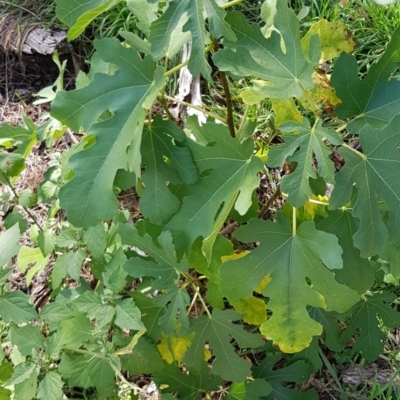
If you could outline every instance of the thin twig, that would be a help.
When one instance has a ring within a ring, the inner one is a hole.
[[[158,97],[157,98],[158,101],[165,112],[166,112],[168,119],[173,121],[175,120],[170,111],[166,105],[164,101],[165,95],[164,93],[164,98]]]
[[[238,224],[235,220],[235,222],[230,223],[225,226],[219,233],[224,236],[225,235],[232,233],[238,226]]]
[[[204,109],[200,107],[198,107],[189,103],[175,98],[170,96],[165,95],[164,98],[183,105],[187,107],[189,107],[201,112],[211,117],[224,123],[225,124],[227,124],[227,120],[226,119],[219,116]]]
[[[248,114],[251,106],[249,105],[247,105],[245,109],[245,111],[240,124],[239,128],[237,132],[237,136],[239,139],[241,135],[246,121],[247,119]]]
[[[42,227],[40,225],[37,220],[27,207],[25,207],[21,205],[21,206],[24,210],[30,217],[37,226],[41,232],[43,231]],[[2,174],[11,190],[13,193],[16,199],[19,200],[19,196],[18,195],[7,176],[3,173]]]
[[[233,0],[221,6],[221,8],[225,9],[240,3],[246,0]]]
[[[258,214],[258,218],[263,218],[264,214],[268,211],[274,201],[281,195],[280,186],[278,185],[275,191],[272,195],[268,200],[267,202],[262,208]]]
[[[192,284],[192,286],[195,291],[198,295],[198,297],[203,306],[205,310],[205,311],[210,319],[212,318],[212,316],[205,302],[200,293],[199,288],[199,287],[194,284]]]

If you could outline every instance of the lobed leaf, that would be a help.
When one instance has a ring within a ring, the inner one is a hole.
[[[313,222],[303,222],[294,234],[287,218],[284,214],[279,214],[277,222],[253,220],[235,232],[235,237],[242,242],[260,242],[259,246],[245,257],[223,263],[220,268],[221,283],[220,290],[230,300],[249,298],[267,274],[271,280],[262,291],[263,296],[271,298],[267,306],[274,314],[261,325],[261,332],[274,342],[282,351],[291,353],[300,351],[309,345],[313,337],[322,334],[322,327],[308,315],[307,307],[311,306],[343,312],[349,309],[359,298],[355,291],[337,282],[331,270],[342,269],[341,249],[335,236],[316,230]]]
[[[383,129],[398,113],[400,102],[400,83],[395,74],[400,65],[400,28],[397,28],[391,36],[391,40],[386,50],[377,63],[372,64],[365,78],[360,80],[358,76],[358,71],[356,57],[343,53],[336,62],[331,81],[336,91],[337,96],[341,99],[342,103],[336,109],[336,113],[339,118],[354,118],[348,125],[348,129],[354,133],[358,133],[367,123],[377,129]]]
[[[353,184],[357,188],[358,194],[351,214],[361,221],[359,227],[353,237],[355,246],[361,250],[361,257],[373,256],[385,252],[388,241],[389,235],[395,240],[400,239],[400,152],[398,146],[400,138],[400,117],[396,117],[387,127],[379,131],[367,125],[360,133],[359,141],[362,149],[362,153],[348,147],[341,147],[339,153],[347,160],[344,166],[336,175],[336,184],[331,196],[329,209],[336,209],[346,205],[353,196]],[[379,203],[381,199],[385,202],[389,212],[388,227],[384,222],[381,215]]]
[[[301,97],[304,89],[313,87],[312,75],[314,68],[318,63],[320,55],[320,48],[318,36],[314,36],[310,39],[308,55],[304,55],[301,48],[299,22],[293,11],[288,6],[286,1],[276,1],[276,7],[277,11],[274,18],[274,29],[268,39],[264,36],[258,24],[249,24],[244,15],[238,12],[231,12],[226,19],[230,23],[237,38],[236,42],[225,41],[223,50],[219,50],[212,58],[220,70],[229,72],[237,76],[249,76],[257,78],[253,87],[242,92],[243,97],[245,102],[252,103],[255,95],[259,101],[266,97],[279,98]]]
[[[117,68],[114,74],[97,73],[89,85],[71,92],[58,92],[52,106],[52,115],[76,131],[82,129],[96,142],[87,148],[76,153],[70,157],[69,164],[75,176],[61,188],[59,193],[61,207],[67,210],[69,220],[74,226],[87,227],[95,225],[102,220],[110,220],[118,211],[118,202],[113,191],[113,184],[116,173],[120,169],[132,171],[140,177],[140,150],[142,131],[146,110],[151,104],[164,84],[163,72],[161,67],[156,68],[154,62],[148,57],[141,59],[134,49],[123,47],[116,38],[99,40],[94,43],[99,58],[106,62],[114,64]]]

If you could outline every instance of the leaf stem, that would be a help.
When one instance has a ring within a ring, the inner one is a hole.
[[[274,201],[281,195],[281,193],[280,188],[279,183],[275,191],[268,200],[266,204],[262,207],[258,214],[258,218],[262,218],[269,209]]]
[[[212,318],[210,311],[209,311],[207,306],[205,302],[200,293],[199,288],[199,287],[194,284],[192,284],[193,289],[194,289],[197,294],[199,299],[203,306],[207,314],[210,319]]]
[[[165,112],[169,120],[170,120],[174,121],[174,117],[172,115],[170,111],[166,105],[164,101],[165,95],[165,91],[164,94],[161,94],[161,97],[157,97],[157,101],[158,101]]]
[[[168,76],[172,75],[176,72],[177,72],[184,67],[188,65],[188,60],[177,65],[171,69],[165,72],[164,74],[164,78],[168,77]]]
[[[139,391],[140,392],[144,392],[144,390],[138,386],[133,383],[128,381],[113,363],[105,356],[101,354],[85,350],[65,347],[64,346],[63,350],[77,353],[99,358],[107,362],[112,369],[119,378],[122,381],[130,387],[131,387],[135,395],[137,395]]]
[[[164,78],[168,77],[179,71],[179,70],[188,65],[189,61],[190,60],[187,60],[177,65],[164,73]],[[207,52],[213,49],[213,44],[211,44],[206,47],[205,47],[204,51]]]
[[[168,56],[165,56],[164,65],[164,77],[168,70],[168,64],[169,60]],[[161,94],[160,99],[161,97],[162,102],[159,103],[163,103],[166,87],[166,85],[165,84],[161,90]]]
[[[143,330],[139,330],[133,337],[129,344],[123,348],[115,352],[114,351],[114,355],[119,355],[132,354],[133,352],[133,348],[135,347],[139,340],[141,336],[142,336],[146,333],[146,329],[141,329]]]
[[[244,1],[246,0],[233,0],[221,6],[221,8],[225,9],[231,7]]]
[[[241,120],[241,122],[239,128],[237,132],[237,137],[240,138],[242,131],[244,127],[245,123],[247,119],[248,114],[251,107],[250,105],[246,105],[245,111]],[[231,100],[233,99],[232,97]]]
[[[38,222],[34,215],[32,214],[28,208],[21,205],[21,206],[24,210],[29,216],[33,221],[40,231],[43,232],[43,230],[41,226]],[[9,186],[14,195],[17,200],[19,200],[19,197],[15,189],[8,178],[3,172],[2,174],[6,181],[8,186]]]
[[[321,205],[325,206],[329,206],[329,203],[328,202],[324,202],[322,201],[309,198],[307,201],[307,202]],[[287,199],[289,197],[287,193],[281,193],[282,196]]]
[[[342,146],[354,152],[355,153],[364,160],[367,160],[367,156],[364,154],[358,151],[350,146],[346,143],[342,143]]]
[[[296,236],[297,232],[297,208],[295,207],[293,207],[292,214],[292,228],[293,236]]]
[[[194,295],[190,305],[187,311],[186,315],[189,316],[190,312],[193,307],[198,296],[198,292],[196,291]]]
[[[187,107],[189,107],[201,112],[213,118],[222,122],[225,124],[227,124],[227,120],[226,119],[219,116],[206,110],[203,108],[195,106],[189,103],[175,98],[167,95],[165,95],[164,98],[183,105]]]

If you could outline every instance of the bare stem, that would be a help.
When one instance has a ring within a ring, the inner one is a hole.
[[[278,185],[275,191],[272,195],[268,200],[267,202],[262,208],[258,214],[258,218],[262,218],[269,209],[275,200],[281,195],[280,186]]]
[[[226,119],[219,116],[206,110],[203,108],[193,105],[189,103],[175,98],[170,96],[165,95],[164,98],[171,101],[184,105],[184,106],[192,108],[205,114],[211,117],[224,123],[225,124],[227,124],[227,120]]]
[[[245,109],[245,111],[240,124],[239,128],[237,132],[237,137],[240,138],[241,134],[245,124],[251,106],[249,105],[247,105]]]
[[[24,210],[30,217],[41,232],[42,231],[44,230],[42,228],[35,217],[30,211],[27,207],[22,206]],[[2,174],[5,179],[7,183],[14,195],[17,200],[19,199],[19,197],[13,186],[7,176],[3,173]]]
[[[192,285],[193,288],[197,294],[199,299],[203,306],[207,314],[210,319],[212,318],[210,311],[209,311],[207,306],[205,302],[200,293],[199,288],[197,285],[193,284]]]
[[[174,119],[170,111],[166,105],[164,101],[165,95],[165,94],[161,96],[163,97],[158,97],[157,99],[164,111],[165,111],[168,118],[168,119],[173,121]]]
[[[293,235],[294,237],[297,233],[297,208],[293,207],[292,214],[292,229]]]

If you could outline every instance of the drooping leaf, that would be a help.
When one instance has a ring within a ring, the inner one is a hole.
[[[42,231],[39,233],[38,240],[38,244],[41,251],[44,257],[47,257],[54,249],[54,248],[56,241],[56,236],[53,230],[49,229]]]
[[[336,113],[340,119],[355,118],[347,127],[351,132],[358,133],[367,123],[375,128],[380,129],[386,126],[398,113],[400,102],[400,81],[391,75],[400,67],[400,28],[397,28],[391,36],[391,40],[385,52],[377,63],[373,63],[370,68],[367,75],[364,79],[360,80],[358,76],[357,59],[353,56],[343,53],[336,62],[331,80],[338,96],[342,101],[341,105],[337,107]]]
[[[121,292],[125,286],[127,282],[127,278],[128,274],[123,268],[123,266],[127,260],[127,259],[121,247],[114,255],[110,262],[106,265],[105,270],[103,273],[103,281],[105,286],[111,290],[116,294]]]
[[[271,353],[265,358],[259,366],[253,367],[254,375],[257,380],[264,379],[272,386],[272,389],[268,395],[262,398],[270,400],[284,400],[288,399],[311,400],[318,400],[318,394],[313,389],[302,393],[298,392],[294,389],[287,388],[281,384],[287,382],[299,383],[304,382],[308,379],[312,372],[311,365],[303,361],[299,361],[295,362],[290,365],[283,368],[274,369],[275,364],[282,358],[282,355],[278,353]]]
[[[287,99],[271,99],[271,106],[274,111],[276,116],[275,123],[277,127],[278,127],[284,123],[289,121],[301,123],[303,121],[303,117],[297,107],[295,102],[293,98]]]
[[[302,49],[304,54],[308,54],[310,41],[311,37],[316,34],[320,37],[321,45],[321,55],[320,59],[324,62],[331,59],[339,56],[343,52],[351,54],[353,52],[357,43],[356,39],[352,37],[344,22],[339,20],[335,21],[327,21],[326,19],[322,19],[312,24],[310,28],[301,40]]]
[[[0,128],[0,145],[4,148],[14,150],[9,152],[3,151],[0,154],[0,181],[4,184],[9,183],[4,178],[3,173],[9,178],[12,177],[17,177],[23,170],[25,166],[25,160],[28,155],[37,141],[36,138],[36,128],[33,122],[23,114],[22,118],[25,126],[19,126],[15,127],[8,124],[3,124]]]
[[[313,72],[312,78],[314,83],[314,87],[310,89],[306,89],[300,99],[299,99],[304,108],[312,111],[317,114],[321,114],[322,110],[326,112],[331,113],[341,102],[337,96],[335,91],[331,83],[330,77],[331,76],[321,69],[318,69]]]
[[[178,367],[173,364],[167,366],[163,369],[154,373],[154,380],[159,386],[166,383],[169,385],[163,392],[163,399],[164,397],[164,391],[172,393],[176,392],[179,393],[180,398],[187,400],[202,400],[202,392],[216,390],[221,383],[221,378],[210,374],[210,370],[207,364],[203,361],[197,368],[190,368],[188,373],[182,372]]]
[[[150,339],[146,337],[141,337],[136,345],[134,349],[133,354],[125,355],[121,356],[121,362],[123,370],[127,370],[131,375],[150,374],[159,371],[165,368],[166,364],[162,358],[159,352],[155,343]]]
[[[136,304],[139,308],[142,314],[142,321],[147,331],[146,334],[150,338],[155,342],[161,340],[161,329],[159,323],[158,325],[159,318],[163,316],[165,312],[165,309],[160,307],[155,306],[153,299],[148,297],[144,294],[137,291],[128,293],[134,299]]]
[[[308,119],[303,119],[302,125],[294,123],[287,123],[280,126],[280,130],[286,132],[282,137],[285,142],[284,145],[274,146],[270,149],[268,159],[268,165],[272,167],[281,167],[286,160],[297,163],[297,167],[291,174],[284,176],[281,182],[281,188],[283,192],[288,193],[288,199],[291,204],[296,207],[301,207],[312,194],[309,179],[317,179],[317,172],[327,183],[334,184],[334,176],[335,168],[333,163],[330,158],[331,151],[323,141],[327,140],[334,145],[338,145],[342,143],[340,136],[334,131],[322,127],[322,121],[320,120],[311,128]],[[313,158],[315,155],[319,167],[316,172],[313,167]]]
[[[166,289],[166,294],[155,297],[154,304],[159,307],[164,307],[166,311],[164,315],[159,319],[159,323],[163,331],[167,334],[171,334],[176,331],[176,319],[177,317],[182,327],[187,328],[189,325],[189,321],[186,313],[186,309],[190,303],[190,298],[185,288],[179,288],[173,286],[173,287]]]
[[[247,383],[248,382],[237,383],[233,384],[230,388],[227,394],[226,398],[230,400],[252,400],[265,399],[268,394],[272,391],[272,386],[265,380],[261,379],[257,379]]]
[[[360,251],[354,247],[353,241],[353,237],[359,228],[359,223],[352,215],[349,211],[338,211],[328,211],[328,217],[323,219],[318,225],[318,229],[323,230],[328,233],[335,234],[338,238],[343,251],[342,257],[343,261],[343,268],[335,272],[336,277],[339,282],[348,286],[362,294],[371,287],[374,281],[374,273],[371,264],[368,259],[360,257]]]
[[[158,4],[160,0],[126,0],[128,8],[133,12],[138,19],[137,27],[148,37],[150,36],[150,29],[151,23],[157,19]]]
[[[63,397],[63,392],[62,387],[63,389],[64,384],[61,377],[57,372],[53,371],[49,371],[39,383],[38,388],[37,394],[37,398],[43,400],[58,400]]]
[[[222,71],[228,71],[237,76],[249,76],[257,78],[253,83],[253,87],[242,92],[242,96],[245,102],[255,96],[261,100],[266,97],[279,98],[301,97],[304,88],[309,88],[313,87],[312,76],[314,66],[318,64],[320,53],[319,38],[315,35],[310,40],[308,56],[303,55],[300,43],[300,37],[299,22],[294,13],[288,6],[286,1],[276,1],[277,10],[274,20],[274,26],[279,32],[273,31],[268,39],[263,35],[258,24],[249,25],[243,13],[235,12],[230,13],[226,19],[231,25],[238,40],[234,42],[225,41],[223,50],[218,51],[213,57],[215,63]],[[284,50],[281,45],[281,38],[284,42]]]
[[[90,340],[92,336],[92,332],[94,328],[91,324],[89,319],[83,314],[76,311],[74,317],[61,322],[58,330],[62,335],[62,340],[63,346],[67,347],[76,348],[80,348],[82,345]]]
[[[181,364],[184,355],[191,344],[191,338],[195,335],[191,334],[186,336],[182,336],[178,337],[169,336],[162,334],[163,340],[156,346],[161,355],[164,360],[169,364],[175,362],[179,365]]]
[[[13,257],[19,252],[20,246],[18,243],[21,235],[18,223],[15,223],[12,227],[8,229],[0,235],[0,268],[6,265],[11,259]]]
[[[347,344],[356,333],[358,335],[353,346],[354,351],[360,353],[367,362],[371,362],[375,360],[383,350],[383,339],[385,335],[379,325],[378,316],[382,321],[384,326],[388,328],[393,328],[400,325],[400,313],[394,310],[390,305],[395,300],[395,295],[389,292],[377,293],[370,297],[366,297],[351,308],[347,314],[350,318],[346,330],[342,333],[341,340],[342,344]]]
[[[13,345],[16,345],[23,356],[28,356],[32,354],[32,350],[38,350],[43,348],[43,339],[40,330],[38,326],[24,325],[26,326],[20,327],[12,326],[9,333],[10,339]]]
[[[351,214],[360,220],[359,228],[353,237],[355,246],[361,250],[361,257],[372,256],[384,251],[388,241],[388,233],[394,239],[400,238],[400,151],[398,147],[400,136],[400,117],[396,117],[384,130],[378,131],[367,125],[360,133],[359,141],[362,149],[362,153],[342,146],[339,152],[345,159],[345,165],[336,176],[336,184],[331,196],[329,209],[336,209],[346,205],[351,200],[354,184],[357,188],[358,194]],[[389,220],[387,227],[382,218],[379,206],[380,198],[384,201],[389,211]]]
[[[101,328],[110,323],[114,316],[116,310],[113,306],[105,304],[104,303],[99,293],[92,291],[86,291],[71,303],[78,310],[87,316],[91,320],[95,318],[97,327]]]
[[[209,304],[214,308],[222,310],[224,307],[224,302],[223,297],[219,289],[220,278],[218,270],[222,262],[222,257],[230,256],[233,255],[233,246],[231,241],[219,234],[216,238],[212,251],[212,256],[210,262],[208,262],[202,251],[202,238],[200,237],[193,243],[189,257],[189,262],[190,268],[194,268],[199,273],[208,277],[206,298]]]
[[[76,354],[71,352],[63,352],[60,364],[58,369],[61,375],[67,380],[70,387],[77,387],[88,388],[94,386],[89,375],[88,370],[88,363],[91,358],[90,356],[80,354]]]
[[[258,186],[259,180],[256,173],[262,168],[261,160],[253,156],[254,144],[249,140],[241,144],[238,140],[231,137],[226,127],[215,123],[208,123],[199,128],[193,118],[189,126],[195,135],[200,131],[204,145],[188,139],[187,145],[191,150],[194,161],[200,173],[212,169],[209,175],[201,178],[194,184],[189,186],[191,194],[185,197],[178,213],[173,216],[166,226],[172,233],[177,251],[189,253],[191,245],[197,237],[207,238],[213,231],[216,226],[221,227],[218,221],[217,214],[223,214],[228,207],[230,211],[232,198],[239,193],[235,203],[235,208],[242,216],[251,207],[253,190]]]
[[[56,330],[61,322],[62,321],[73,317],[73,314],[70,308],[66,305],[57,300],[48,304],[43,307],[40,313],[40,318],[46,321],[49,325],[51,331]]]
[[[68,352],[64,352],[59,367],[59,371],[63,377],[67,379],[70,387],[75,387],[75,386],[84,388],[95,387],[102,397],[107,398],[107,395],[113,388],[114,379],[115,373],[109,362],[112,362],[118,370],[120,367],[114,363],[119,363],[113,357],[109,357],[109,361],[99,353],[99,357],[84,354],[76,354]]]
[[[166,55],[172,36],[177,32],[190,32],[192,40],[192,48],[190,57],[188,67],[192,75],[195,76],[201,73],[207,80],[211,81],[211,69],[206,60],[204,52],[205,47],[209,40],[209,35],[205,28],[204,11],[207,13],[210,21],[210,30],[214,37],[218,38],[222,35],[231,40],[235,40],[235,35],[228,23],[224,22],[225,12],[219,6],[215,4],[215,0],[173,0],[169,2],[168,7],[162,16],[151,24],[150,30],[151,34],[149,40],[152,46],[152,55],[157,60]],[[181,26],[182,21],[185,21],[183,26]],[[167,54],[170,57],[174,54]]]
[[[67,210],[69,220],[73,225],[86,227],[97,224],[100,220],[109,220],[117,213],[118,202],[113,191],[113,184],[116,172],[120,169],[133,171],[138,177],[140,173],[140,150],[142,130],[146,111],[149,107],[164,83],[162,68],[156,66],[148,56],[142,60],[134,49],[123,47],[116,38],[95,41],[94,45],[97,50],[98,57],[117,66],[117,70],[112,74],[97,73],[89,85],[81,89],[69,92],[59,92],[52,104],[52,115],[76,131],[82,129],[96,141],[93,145],[71,156],[69,164],[75,175],[72,180],[62,187],[59,194],[61,207]],[[103,120],[104,112],[109,117]]]
[[[254,348],[262,346],[264,343],[260,335],[248,333],[242,326],[231,323],[234,321],[241,320],[241,315],[232,310],[224,310],[226,311],[213,310],[211,317],[203,315],[196,319],[191,320],[190,331],[195,333],[192,343],[184,358],[184,362],[189,368],[193,366],[199,366],[204,358],[204,345],[209,342],[209,346],[216,358],[211,371],[214,375],[220,375],[223,379],[235,382],[241,382],[251,375],[250,368],[250,364],[238,356],[230,343],[232,336],[241,348]]]
[[[27,272],[26,277],[26,284],[29,286],[35,274],[39,274],[43,272],[49,260],[50,255],[44,256],[40,248],[30,248],[23,245],[18,253],[17,262],[19,270],[23,273]],[[31,268],[28,271],[28,266],[32,264]]]
[[[310,313],[311,317],[315,320],[321,323],[324,329],[324,334],[323,332],[324,339],[324,343],[330,350],[338,352],[342,351],[345,345],[346,344],[341,343],[340,338],[341,333],[339,324],[338,320],[335,319],[336,313],[327,312],[322,309],[318,308],[311,308]]]
[[[193,163],[189,149],[184,147],[179,147],[173,143],[182,142],[186,140],[186,135],[173,121],[163,121],[161,116],[157,116],[151,125],[144,130],[141,153],[142,153],[143,162],[146,166],[146,170],[141,179],[145,185],[145,189],[140,201],[140,207],[141,213],[153,223],[162,226],[180,209],[180,200],[168,189],[167,182],[178,185],[183,182],[188,184],[193,183],[197,180],[197,168]]]
[[[355,291],[337,282],[331,270],[342,268],[341,249],[335,236],[315,229],[314,222],[303,222],[294,234],[285,214],[279,214],[277,222],[256,220],[251,220],[246,226],[242,226],[234,235],[239,240],[245,242],[260,242],[259,246],[245,257],[223,263],[220,268],[221,282],[221,291],[230,300],[249,298],[267,274],[271,280],[262,291],[263,296],[271,298],[267,305],[274,315],[261,325],[261,332],[269,338],[285,352],[298,352],[308,346],[313,337],[322,334],[322,326],[308,316],[307,305],[342,312],[350,308],[359,298]],[[312,286],[308,285],[307,280],[311,282]]]
[[[267,320],[267,316],[266,310],[267,310],[265,301],[254,296],[244,299],[238,299],[231,302],[236,311],[243,315],[243,321],[250,324],[256,325],[260,325]]]
[[[152,259],[148,261],[143,258],[135,257],[131,258],[125,263],[124,268],[130,276],[137,277],[149,276],[159,278],[153,285],[153,287],[165,287],[176,282],[181,271],[186,271],[188,267],[186,259],[178,263],[175,255],[175,251],[170,232],[166,231],[162,232],[158,238],[156,243],[150,235],[146,233],[142,238],[136,228],[127,224],[120,226],[119,232],[122,238],[123,244],[134,246],[146,253]]]
[[[61,284],[63,279],[68,275],[75,279],[79,282],[80,273],[82,265],[86,257],[86,254],[83,250],[79,249],[75,252],[65,253],[58,257],[55,264],[51,275],[52,283],[52,288],[54,289],[59,288]]]
[[[20,291],[13,292],[9,292],[0,297],[0,318],[5,322],[13,322],[16,324],[23,323],[27,323],[37,318],[37,314],[33,306],[30,301],[30,298],[31,297]]]
[[[35,364],[30,362],[18,364],[15,368],[13,375],[7,383],[7,385],[14,385],[14,398],[19,399],[29,400],[33,399],[36,394],[37,386],[37,380],[39,373],[39,368]]]
[[[126,299],[116,301],[115,314],[116,312],[115,324],[122,329],[128,329],[138,331],[145,328],[141,320],[141,312],[134,302],[130,297]]]
[[[37,205],[38,198],[37,194],[32,191],[33,190],[27,189],[25,189],[21,191],[19,195],[18,202],[22,207],[27,207],[25,208],[33,207],[36,203]]]
[[[57,18],[70,27],[68,34],[68,40],[71,41],[77,38],[85,29],[97,16],[106,11],[121,1],[122,0],[76,0],[72,1],[64,0],[56,0],[57,7],[56,10]]]
[[[102,257],[104,253],[107,246],[107,232],[103,224],[97,224],[99,225],[88,227],[90,228],[86,229],[83,235],[83,239],[90,253],[96,258]]]

